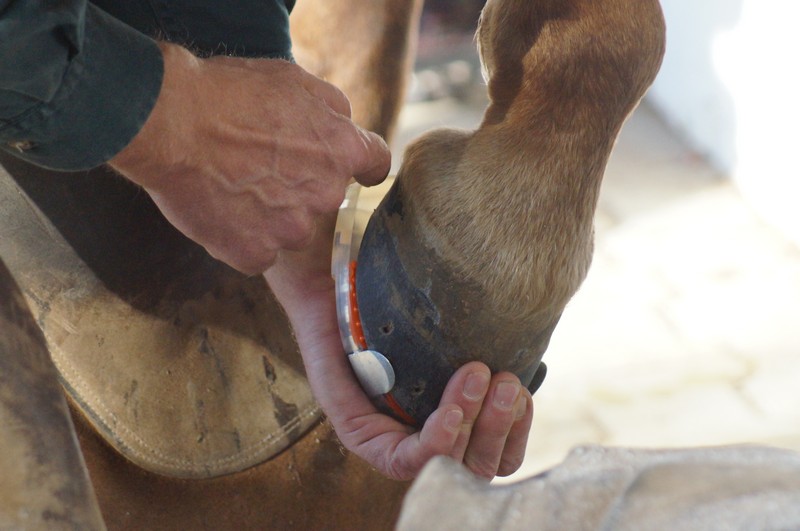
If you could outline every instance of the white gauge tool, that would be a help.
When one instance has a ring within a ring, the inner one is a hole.
[[[386,394],[393,388],[395,381],[395,374],[391,364],[381,353],[368,349],[359,318],[355,284],[355,274],[359,249],[367,224],[379,201],[370,201],[362,196],[362,187],[356,183],[347,188],[345,198],[339,210],[335,230],[332,258],[332,275],[335,281],[336,305],[340,334],[345,352],[362,387],[370,397]]]

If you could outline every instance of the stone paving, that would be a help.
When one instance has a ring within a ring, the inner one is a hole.
[[[758,218],[727,179],[717,174],[673,134],[645,104],[635,112],[623,130],[606,172],[596,218],[596,248],[593,266],[583,286],[567,308],[545,356],[550,374],[535,400],[535,420],[524,467],[509,480],[526,478],[561,461],[571,447],[589,443],[641,447],[680,447],[759,442],[800,451],[800,249]],[[404,144],[412,137],[435,126],[475,127],[480,120],[484,99],[464,103],[451,99],[407,105],[402,114],[398,139],[393,147],[396,170]]]

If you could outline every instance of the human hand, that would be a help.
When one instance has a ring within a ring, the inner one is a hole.
[[[464,464],[477,475],[488,479],[513,473],[521,466],[532,421],[533,407],[531,396],[512,373],[491,374],[483,363],[471,362],[460,368],[449,381],[437,410],[430,416],[421,430],[417,431],[378,411],[369,400],[355,378],[341,344],[335,310],[334,283],[330,274],[330,262],[335,218],[331,217],[319,226],[314,242],[302,252],[281,252],[272,268],[264,276],[287,312],[295,332],[312,390],[343,444],[384,474],[395,479],[406,480],[415,477],[429,459],[438,455],[448,456]]]
[[[311,241],[319,215],[336,212],[344,197],[345,188],[352,178],[368,186],[383,181],[390,167],[390,152],[382,138],[359,128],[349,120],[350,108],[347,98],[339,90],[287,61],[222,57],[200,59],[177,45],[161,44],[165,65],[164,82],[154,109],[136,138],[109,163],[114,169],[145,188],[167,219],[187,236],[205,247],[210,254],[243,272],[254,275],[268,269],[280,249],[300,250]]]

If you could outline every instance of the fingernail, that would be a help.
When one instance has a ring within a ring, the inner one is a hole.
[[[493,401],[494,406],[505,411],[511,411],[521,390],[519,384],[512,382],[500,382],[494,392]]]
[[[483,372],[477,372],[469,375],[466,380],[464,386],[463,393],[465,397],[473,401],[481,400],[485,395],[488,388],[490,378],[489,375]]]
[[[457,409],[455,410],[448,411],[445,415],[444,423],[445,427],[451,431],[456,431],[460,430],[463,419],[463,412]]]
[[[514,409],[515,417],[515,421],[519,421],[525,416],[527,409],[527,404],[528,402],[524,393],[521,392],[518,397],[515,403]]]

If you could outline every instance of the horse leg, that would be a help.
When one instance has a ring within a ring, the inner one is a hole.
[[[654,79],[664,52],[664,20],[658,0],[487,0],[477,37],[491,101],[476,131],[445,129],[430,131],[407,146],[394,188],[373,216],[361,244],[356,281],[361,322],[368,348],[385,354],[394,367],[397,380],[389,403],[420,423],[434,409],[449,378],[459,366],[472,359],[486,362],[493,371],[513,371],[526,386],[540,382],[539,363],[562,312],[586,275],[592,256],[594,212],[605,167],[620,128]],[[401,264],[387,270],[384,264]]]
[[[365,1],[343,0],[299,0],[290,18],[293,44],[293,52],[298,63],[309,71],[339,87],[351,99],[353,120],[358,124],[387,138],[391,134],[404,99],[407,79],[413,60],[419,21],[423,0],[371,0]]]
[[[94,530],[104,529],[100,512],[78,444],[64,396],[42,334],[29,310],[21,293],[4,264],[0,261],[0,426],[0,529],[29,529],[62,528]]]
[[[166,477],[148,472],[128,461],[112,448],[77,414],[78,435],[107,525],[109,530],[244,529],[350,529],[393,530],[408,484],[385,479],[362,460],[342,448],[330,426],[323,422],[284,452],[266,462],[245,471],[210,479],[190,480]]]

